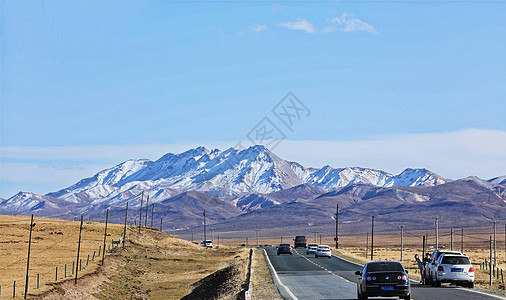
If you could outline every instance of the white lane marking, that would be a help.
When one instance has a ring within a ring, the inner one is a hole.
[[[501,296],[484,292],[476,290],[463,288],[458,287],[460,288],[454,288],[456,289],[465,291],[475,293],[484,295],[495,298],[500,299],[506,299],[506,297]]]
[[[291,298],[295,300],[299,300],[298,299],[290,290],[287,286],[282,283],[280,279],[269,258],[265,249],[266,248],[263,248],[264,254],[267,260],[269,267],[272,271],[271,273],[273,274],[275,278],[274,278],[279,284],[281,286],[285,289]]]

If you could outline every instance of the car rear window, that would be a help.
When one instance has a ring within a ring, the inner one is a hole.
[[[461,265],[466,265],[470,264],[470,261],[468,257],[463,256],[459,257],[455,256],[444,256],[442,260],[442,264]]]
[[[401,264],[396,262],[375,262],[371,263],[367,263],[367,272],[372,272],[391,271],[403,271],[403,268]]]
[[[278,246],[283,247],[290,247],[290,244],[281,244]]]

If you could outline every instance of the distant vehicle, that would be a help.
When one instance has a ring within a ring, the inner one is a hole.
[[[208,248],[213,248],[213,244],[211,240],[206,240],[202,242],[201,245],[202,246]]]
[[[442,254],[436,262],[435,267],[436,272],[435,272],[431,281],[433,286],[441,286],[441,283],[448,283],[459,284],[470,288],[474,288],[474,268],[471,263],[469,258],[465,255],[446,254]]]
[[[432,284],[432,278],[434,278],[437,269],[436,264],[437,261],[442,254],[452,254],[461,255],[463,254],[459,251],[451,251],[436,249],[432,254],[429,260],[425,266],[425,285]]]
[[[277,255],[284,254],[288,254],[293,255],[292,250],[292,248],[290,244],[282,243],[283,244],[279,244],[277,248]]]
[[[326,257],[331,258],[332,254],[330,247],[326,245],[319,245],[315,253],[315,258],[322,257]]]
[[[306,255],[313,253],[313,254],[316,253],[316,252],[318,245],[319,244],[312,243],[308,244],[308,245],[306,249]]]
[[[296,236],[294,240],[294,248],[302,247],[305,248],[307,247],[307,240],[306,236]]]
[[[394,297],[396,296],[402,299],[409,300],[411,292],[408,274],[403,267],[401,263],[392,261],[377,261],[375,262],[370,262],[365,265],[362,271],[356,271],[355,274],[362,277],[358,279],[357,286],[357,297],[359,300],[364,299],[368,299],[368,297]]]

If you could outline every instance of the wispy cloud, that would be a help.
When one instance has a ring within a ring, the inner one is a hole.
[[[262,31],[267,30],[268,28],[266,24],[258,24],[250,26],[247,28],[257,33],[261,32]]]
[[[295,21],[290,21],[282,23],[279,23],[278,26],[287,28],[289,29],[303,31],[307,33],[311,33],[312,34],[317,32],[317,31],[314,25],[310,22],[305,19],[298,19]]]
[[[348,13],[344,13],[339,17],[332,18],[330,22],[340,25],[340,30],[344,32],[364,31],[376,34],[378,33],[375,28],[371,25],[359,19],[353,14]]]

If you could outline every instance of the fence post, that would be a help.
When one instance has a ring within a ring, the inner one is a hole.
[[[13,292],[13,298],[17,297],[16,296],[16,282],[14,279]]]
[[[104,238],[103,247],[102,260],[101,264],[103,267],[105,255],[105,248],[107,233],[108,216],[108,213],[109,209],[107,209],[106,214],[106,220],[105,227]],[[140,226],[139,228],[139,233],[140,231]],[[141,200],[141,204],[142,206],[142,202]]]
[[[39,275],[41,274],[37,274],[37,289],[39,289],[39,282],[40,276]]]
[[[94,261],[95,255],[95,250],[93,253],[92,261]]]
[[[74,275],[75,263],[75,261],[71,262],[73,263],[72,268],[72,277]]]
[[[66,279],[67,275],[67,264],[65,264],[64,267],[64,276]]]
[[[90,256],[88,253],[87,259],[86,266],[88,266]]]
[[[102,247],[100,244],[97,257],[100,257],[101,253],[101,247]]]
[[[55,281],[58,281],[58,267],[56,267],[56,271],[55,274],[56,272],[55,277]]]

